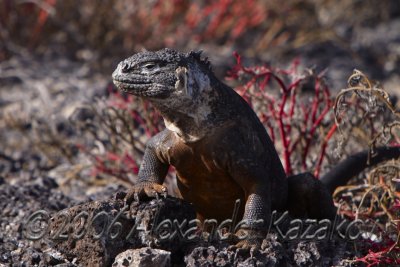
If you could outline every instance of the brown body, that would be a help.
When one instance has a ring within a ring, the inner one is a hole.
[[[201,141],[191,144],[186,144],[180,140],[173,132],[169,132],[168,136],[172,142],[168,141],[165,143],[173,145],[169,149],[161,147],[160,151],[164,159],[169,159],[172,166],[176,167],[177,175],[177,183],[179,191],[182,197],[193,204],[199,219],[216,219],[220,221],[224,219],[232,217],[235,201],[240,198],[242,204],[240,212],[242,217],[244,209],[245,192],[232,178],[224,167],[224,163],[213,160],[213,156],[220,152],[218,146],[219,139]]]
[[[165,164],[174,166],[177,173],[177,183],[179,191],[183,199],[193,203],[199,219],[215,219],[219,221],[233,217],[235,201],[239,199],[241,204],[238,217],[243,218],[244,208],[252,187],[258,187],[254,182],[255,178],[258,184],[263,184],[273,190],[275,196],[271,196],[272,208],[282,210],[286,203],[286,177],[269,177],[268,172],[276,173],[268,155],[263,145],[265,136],[258,136],[256,131],[252,131],[249,121],[242,122],[230,122],[215,129],[208,137],[195,142],[186,143],[174,132],[166,130],[156,136],[157,140],[156,154],[158,159]],[[246,151],[252,150],[250,158]],[[235,167],[242,164],[242,168]],[[227,146],[233,149],[226,150]],[[242,177],[237,178],[238,174]]]

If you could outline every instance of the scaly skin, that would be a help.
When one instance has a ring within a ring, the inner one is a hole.
[[[165,189],[162,185],[170,164],[176,168],[178,189],[183,198],[193,204],[199,219],[216,219],[220,221],[231,218],[236,200],[241,199],[239,217],[248,220],[250,238],[240,242],[238,246],[245,247],[259,244],[260,237],[270,220],[270,215],[273,210],[282,211],[288,210],[292,216],[320,219],[333,218],[336,211],[328,188],[310,174],[303,174],[287,178],[275,148],[264,127],[248,104],[232,89],[218,80],[214,75],[208,62],[200,59],[200,53],[191,52],[186,54],[169,49],[164,49],[159,51],[139,53],[121,62],[113,74],[113,80],[117,87],[125,92],[147,99],[159,110],[164,119],[167,129],[152,137],[147,145],[138,176],[138,183],[127,194],[126,201],[131,202],[137,197],[150,196],[165,193]],[[262,219],[263,224],[254,224],[258,219]]]

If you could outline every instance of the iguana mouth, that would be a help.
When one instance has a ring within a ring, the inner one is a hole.
[[[150,82],[142,82],[134,83],[130,82],[122,81],[119,79],[114,78],[113,81],[117,88],[123,92],[142,97],[163,97],[168,95],[168,88]]]
[[[145,84],[137,84],[131,83],[115,80],[113,80],[114,83],[118,89],[124,92],[133,94],[138,95],[143,95],[144,92],[148,90],[149,86],[148,85],[142,86]]]
[[[152,83],[149,81],[144,80],[140,75],[131,75],[129,76],[120,74],[115,72],[113,74],[113,81],[117,88],[123,92],[133,94],[133,95],[144,96],[151,91],[151,87],[150,89]]]

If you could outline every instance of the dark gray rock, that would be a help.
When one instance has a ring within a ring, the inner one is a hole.
[[[34,213],[40,211],[44,214],[49,214],[67,206],[72,201],[58,190],[58,186],[53,179],[46,177],[36,177],[35,179],[24,181],[20,181],[12,184],[4,183],[0,185],[0,266],[32,266],[50,266],[63,263],[70,264],[64,256],[50,249],[47,242],[44,240],[31,241],[28,237],[27,229],[30,229],[28,219]]]
[[[126,207],[124,200],[109,200],[89,202],[58,212],[51,217],[50,229],[48,238],[53,242],[53,247],[65,255],[71,261],[76,258],[78,264],[85,266],[109,266],[118,254],[129,249],[151,246],[157,248],[167,249],[173,254],[179,256],[186,245],[185,241],[177,233],[175,228],[158,227],[160,222],[173,221],[183,222],[185,220],[191,220],[195,218],[195,213],[191,205],[179,199],[169,197],[139,203],[135,202]],[[163,239],[167,230],[172,237]]]

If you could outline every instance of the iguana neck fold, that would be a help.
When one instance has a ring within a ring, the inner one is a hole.
[[[219,103],[222,102],[223,94],[223,89],[212,73],[206,73],[209,71],[203,69],[195,62],[189,62],[187,65],[178,67],[175,71],[176,80],[174,96],[162,99],[152,98],[148,99],[160,112],[164,120],[166,128],[173,132],[186,143],[190,143],[199,141],[208,135],[212,135],[217,124],[220,122],[230,121],[225,112],[217,111],[220,107]],[[224,107],[226,110],[228,107]]]

